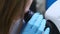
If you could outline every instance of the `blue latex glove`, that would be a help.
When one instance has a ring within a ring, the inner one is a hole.
[[[47,20],[43,19],[43,16],[38,13],[35,13],[29,21],[22,33],[23,34],[49,34],[50,30],[50,28],[46,28],[46,30],[44,32],[46,21]]]

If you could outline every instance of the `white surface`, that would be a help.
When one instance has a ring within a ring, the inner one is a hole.
[[[57,1],[47,10],[45,14],[45,18],[48,20],[51,20],[53,23],[54,21],[54,23],[57,27],[59,30],[60,33],[60,0],[59,0]]]

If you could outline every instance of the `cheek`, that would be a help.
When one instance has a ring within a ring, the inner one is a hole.
[[[27,3],[25,7],[25,12],[26,14],[29,10],[30,6],[31,5]]]
[[[27,0],[25,7],[25,13],[28,12],[29,9],[33,1],[34,0]]]
[[[27,13],[29,9],[29,7],[26,7],[25,9],[25,13]]]

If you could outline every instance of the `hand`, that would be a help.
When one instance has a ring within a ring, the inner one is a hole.
[[[44,17],[38,13],[35,13],[29,21],[22,33],[23,34],[49,34],[50,30],[50,28],[46,28],[46,30],[44,31],[46,23],[46,20],[42,18]]]

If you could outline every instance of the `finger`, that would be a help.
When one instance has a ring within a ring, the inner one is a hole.
[[[36,31],[41,24],[41,22],[43,18],[42,14],[41,16],[40,14],[32,28],[33,32],[37,32]]]
[[[39,13],[35,13],[32,17],[28,22],[29,24],[33,25],[35,21],[36,21],[40,14]]]
[[[39,27],[40,26],[43,19],[43,15],[39,15],[39,16],[36,21],[34,25],[35,26]]]
[[[50,30],[50,28],[47,28],[44,33],[45,34],[49,34]]]
[[[32,26],[35,22],[39,16],[39,13],[35,13],[29,21],[25,28],[25,31],[28,31]]]
[[[47,20],[43,19],[39,28],[40,31],[44,31],[45,25],[46,25],[46,21]]]
[[[42,34],[42,32],[43,32],[45,27],[46,21],[47,20],[43,19],[39,28],[37,32],[35,33],[40,34],[41,33]]]

